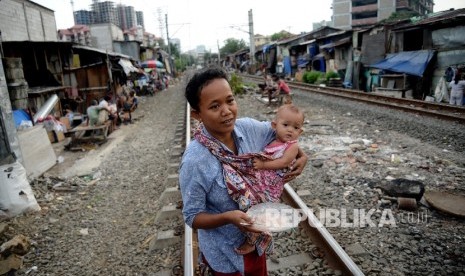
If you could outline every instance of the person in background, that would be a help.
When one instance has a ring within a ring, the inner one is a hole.
[[[138,99],[135,94],[135,92],[133,89],[129,94],[127,101],[130,105],[130,111],[133,112],[137,109],[138,105]]]
[[[99,105],[101,108],[108,111],[108,116],[106,119],[111,121],[112,123],[112,129],[116,129],[118,128],[117,125],[118,117],[116,104],[114,104],[110,105],[111,100],[111,96],[109,95],[105,95],[100,102]]]
[[[280,77],[276,74],[272,76],[273,81],[276,83],[276,89],[269,93],[269,105],[271,102],[271,100],[276,98],[281,94],[282,94],[286,97],[286,101],[289,102],[289,99],[290,89],[286,82],[284,81],[283,77]]]
[[[265,73],[263,76],[264,76],[264,83],[258,85],[261,90],[262,94],[262,96],[268,96],[270,92],[271,92],[277,89],[276,84],[274,83],[270,74]]]
[[[87,108],[86,113],[87,111],[87,126],[96,126],[102,123],[104,123],[99,121],[99,114],[101,110],[105,110],[109,112],[110,112],[110,109],[107,107],[100,107],[97,101],[95,99],[91,101],[91,105]]]
[[[465,84],[465,80],[460,80],[460,75],[456,74],[453,80],[449,83],[449,87],[451,88],[450,101],[448,102],[452,105],[463,105],[464,96]]]
[[[196,73],[189,81],[185,90],[185,96],[192,109],[192,117],[201,123],[196,131],[195,139],[189,144],[183,155],[180,167],[179,181],[183,202],[183,216],[186,224],[197,230],[202,266],[207,268],[214,275],[267,275],[266,262],[266,252],[254,251],[243,256],[235,251],[245,240],[245,232],[258,231],[250,226],[252,220],[229,194],[227,186],[234,185],[235,178],[226,178],[222,172],[234,170],[230,163],[240,154],[259,152],[268,144],[275,139],[275,133],[271,126],[270,122],[262,122],[249,118],[237,119],[238,108],[225,71],[211,67]],[[284,181],[290,181],[301,173],[307,162],[307,156],[300,150],[295,164],[284,177]],[[257,200],[245,196],[243,200],[249,200],[251,204]]]

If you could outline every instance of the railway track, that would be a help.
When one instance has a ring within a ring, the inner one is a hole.
[[[347,89],[334,87],[324,87],[298,82],[287,82],[290,87],[299,90],[312,93],[317,93],[329,96],[339,97],[352,100],[385,107],[412,113],[422,116],[428,116],[458,122],[456,123],[465,124],[465,107],[455,106],[446,104],[430,102],[412,99],[399,98],[369,93],[358,90]],[[264,77],[241,74],[240,76],[245,80],[251,81],[255,83],[261,83]]]
[[[318,220],[304,202],[289,184],[286,184],[282,198],[283,202],[299,210],[305,214],[304,218],[299,225],[299,229],[294,229],[279,233],[274,235],[276,244],[275,246],[277,253],[269,258],[267,265],[270,275],[309,275],[310,271],[319,271],[328,275],[364,275],[363,273],[349,256]],[[198,268],[196,264],[198,251],[195,231],[187,225],[184,225],[182,265],[182,272],[181,274],[179,266],[174,266],[171,275],[183,275],[188,276],[199,275]],[[186,108],[185,139],[181,144],[185,141],[186,148],[191,138],[190,108],[187,104]]]

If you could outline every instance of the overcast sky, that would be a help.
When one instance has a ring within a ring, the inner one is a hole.
[[[235,0],[230,2],[214,0],[114,0],[115,3],[134,7],[136,11],[143,11],[146,31],[154,34],[158,37],[162,36],[166,39],[166,28],[161,35],[159,16],[164,21],[166,13],[168,17],[168,29],[170,38],[180,38],[183,52],[194,48],[198,45],[202,45],[213,52],[217,52],[218,44],[221,48],[227,38],[244,39],[247,44],[249,40],[248,31],[248,11],[252,9],[254,26],[254,34],[270,35],[283,30],[296,34],[303,32],[308,32],[312,30],[312,23],[324,20],[330,21],[332,13],[331,6],[333,0],[304,0],[282,1],[260,0]],[[71,0],[32,0],[35,2],[55,11],[55,16],[58,29],[64,29],[73,26],[73,18]],[[465,8],[465,0],[437,0],[433,11],[440,11],[452,8]],[[74,10],[84,9],[89,10],[92,0],[74,0]]]

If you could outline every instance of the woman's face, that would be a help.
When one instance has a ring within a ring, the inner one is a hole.
[[[225,79],[220,78],[213,80],[201,90],[199,97],[200,97],[199,106],[199,110],[193,111],[193,117],[202,122],[207,130],[212,136],[221,141],[223,137],[229,137],[233,131],[238,109],[237,105],[229,84]]]

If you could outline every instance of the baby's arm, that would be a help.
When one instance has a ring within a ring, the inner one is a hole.
[[[253,164],[255,169],[271,169],[269,170],[283,169],[287,168],[296,157],[298,153],[299,149],[298,144],[294,143],[287,149],[286,149],[281,158],[273,160],[262,160],[258,158],[254,158],[253,160]]]

